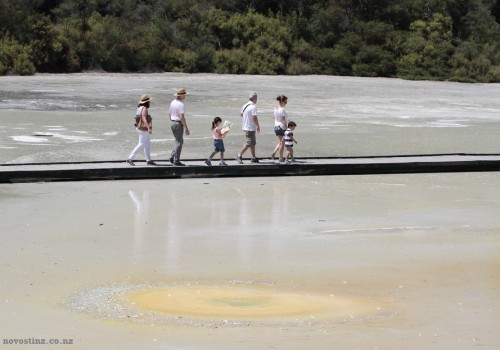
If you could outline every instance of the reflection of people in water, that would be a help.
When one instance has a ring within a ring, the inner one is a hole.
[[[150,203],[152,199],[149,190],[137,191],[133,190],[129,190],[129,195],[135,206],[134,221],[133,258],[137,260],[143,257],[144,251],[149,249],[151,245],[158,246],[158,236],[154,235],[153,228],[151,221],[159,211],[150,210]],[[180,245],[182,242],[182,235],[179,234],[182,229],[179,222],[179,215],[176,211],[177,201],[177,194],[174,190],[169,193],[169,201],[171,208],[167,213],[166,217],[167,219],[165,231],[165,262],[171,271],[177,270],[180,257]],[[149,246],[145,247],[149,242]]]
[[[147,264],[153,259],[158,262],[158,267],[164,272],[175,275],[181,271],[189,270],[193,267],[192,262],[210,257],[210,251],[227,252],[216,258],[221,262],[229,261],[249,265],[253,264],[257,256],[261,259],[272,259],[281,253],[283,235],[279,234],[283,218],[293,210],[292,190],[281,184],[265,189],[273,193],[270,202],[262,206],[254,206],[256,196],[247,194],[244,186],[228,186],[212,193],[212,204],[206,209],[192,208],[191,196],[186,197],[181,195],[182,189],[173,187],[168,190],[154,191],[149,187],[128,190],[128,196],[133,204],[128,215],[132,232],[130,259],[139,266]],[[256,224],[255,217],[260,217],[264,209],[267,216],[268,230]],[[162,209],[157,200],[169,203],[168,210]],[[196,210],[198,219],[194,220],[188,209]],[[227,234],[230,239],[220,241],[215,237],[226,237]],[[198,258],[187,259],[193,253],[198,254]],[[237,227],[237,234],[232,234],[233,229]],[[237,195],[233,196],[235,190]]]
[[[134,256],[136,257],[140,254],[142,250],[142,246],[144,242],[144,238],[146,230],[146,226],[145,226],[149,219],[149,191],[144,190],[142,194],[142,198],[141,200],[134,190],[130,190],[129,195],[136,207],[134,218]]]

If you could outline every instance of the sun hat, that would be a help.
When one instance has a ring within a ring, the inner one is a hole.
[[[249,100],[251,100],[256,97],[257,97],[257,93],[255,92],[250,92],[249,96]]]
[[[173,95],[176,96],[188,95],[187,91],[183,88],[179,89],[178,89],[176,93]]]
[[[142,95],[140,101],[137,103],[140,105],[142,105],[151,101],[152,99],[148,96],[150,95]]]

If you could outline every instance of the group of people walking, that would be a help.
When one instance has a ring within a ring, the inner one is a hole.
[[[276,98],[278,102],[274,112],[274,132],[279,140],[271,156],[273,160],[279,155],[279,162],[291,163],[295,161],[293,153],[293,144],[297,142],[294,137],[296,123],[289,120],[285,107],[288,101],[287,96],[281,95]],[[188,136],[190,133],[185,116],[184,100],[189,93],[183,88],[174,93],[175,99],[170,103],[169,113],[171,128],[175,141],[169,160],[174,166],[185,166],[180,160],[184,135]],[[134,167],[134,159],[143,148],[147,165],[156,165],[151,156],[150,136],[152,132],[152,118],[149,113],[149,109],[152,99],[147,95],[143,95],[139,101],[135,116],[135,126],[139,139],[138,143],[127,159],[127,163]],[[242,106],[240,114],[242,118],[242,129],[245,134],[245,141],[236,157],[238,163],[243,165],[243,154],[250,149],[251,157],[251,163],[260,163],[256,155],[256,134],[261,132],[256,106],[258,97],[256,92],[250,92],[247,103]],[[214,146],[214,150],[205,162],[208,166],[212,165],[213,157],[220,152],[220,166],[226,166],[224,155],[225,149],[223,140],[228,130],[224,128],[220,117],[215,117],[211,127]]]
[[[186,120],[185,113],[184,100],[189,93],[183,88],[178,90],[174,95],[175,99],[171,102],[169,110],[169,115],[171,123],[171,129],[175,139],[175,143],[169,159],[170,163],[176,166],[185,166],[180,161],[180,157],[183,144],[183,139],[184,133],[187,137],[190,133]],[[144,149],[145,158],[148,165],[157,165],[151,158],[150,136],[152,133],[152,118],[149,112],[150,103],[152,99],[147,95],[143,95],[139,101],[135,118],[136,122],[135,125],[139,140],[137,146],[133,149],[126,162],[134,167],[134,160],[141,149]]]

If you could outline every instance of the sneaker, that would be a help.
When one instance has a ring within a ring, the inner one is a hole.
[[[287,160],[286,159],[285,164],[290,165],[293,163],[289,160]]]
[[[126,161],[129,165],[134,166],[135,166],[135,165],[132,159],[127,159]]]
[[[151,161],[147,161],[147,165],[157,165],[154,161],[150,160]]]
[[[243,164],[243,161],[241,156],[237,155],[235,159],[236,159],[236,160],[239,164]]]
[[[226,162],[222,161],[219,163],[219,166],[227,166],[228,164]]]
[[[281,162],[285,162],[285,159],[284,158],[280,158],[279,161],[279,162],[283,163]]]
[[[273,160],[275,160],[275,153],[272,153],[271,158]]]
[[[172,156],[171,158],[170,156],[169,161],[171,164],[174,164],[174,160]]]
[[[295,158],[292,158],[291,161],[292,163],[296,163],[296,162]]]
[[[212,164],[210,159],[206,159],[208,160],[205,160],[205,163],[207,166],[211,166]]]
[[[185,164],[180,162],[181,161],[177,161],[172,164],[175,166],[185,166]]]
[[[259,163],[259,159],[255,157],[256,158],[252,158],[251,160],[251,163]]]

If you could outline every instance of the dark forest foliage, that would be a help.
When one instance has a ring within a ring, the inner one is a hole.
[[[37,72],[78,72],[88,70],[103,70],[113,72],[152,71],[201,72],[244,74],[319,74],[447,80],[470,82],[500,82],[500,2],[493,0],[280,0],[273,1],[255,0],[0,0],[0,74],[15,74],[28,75]]]

